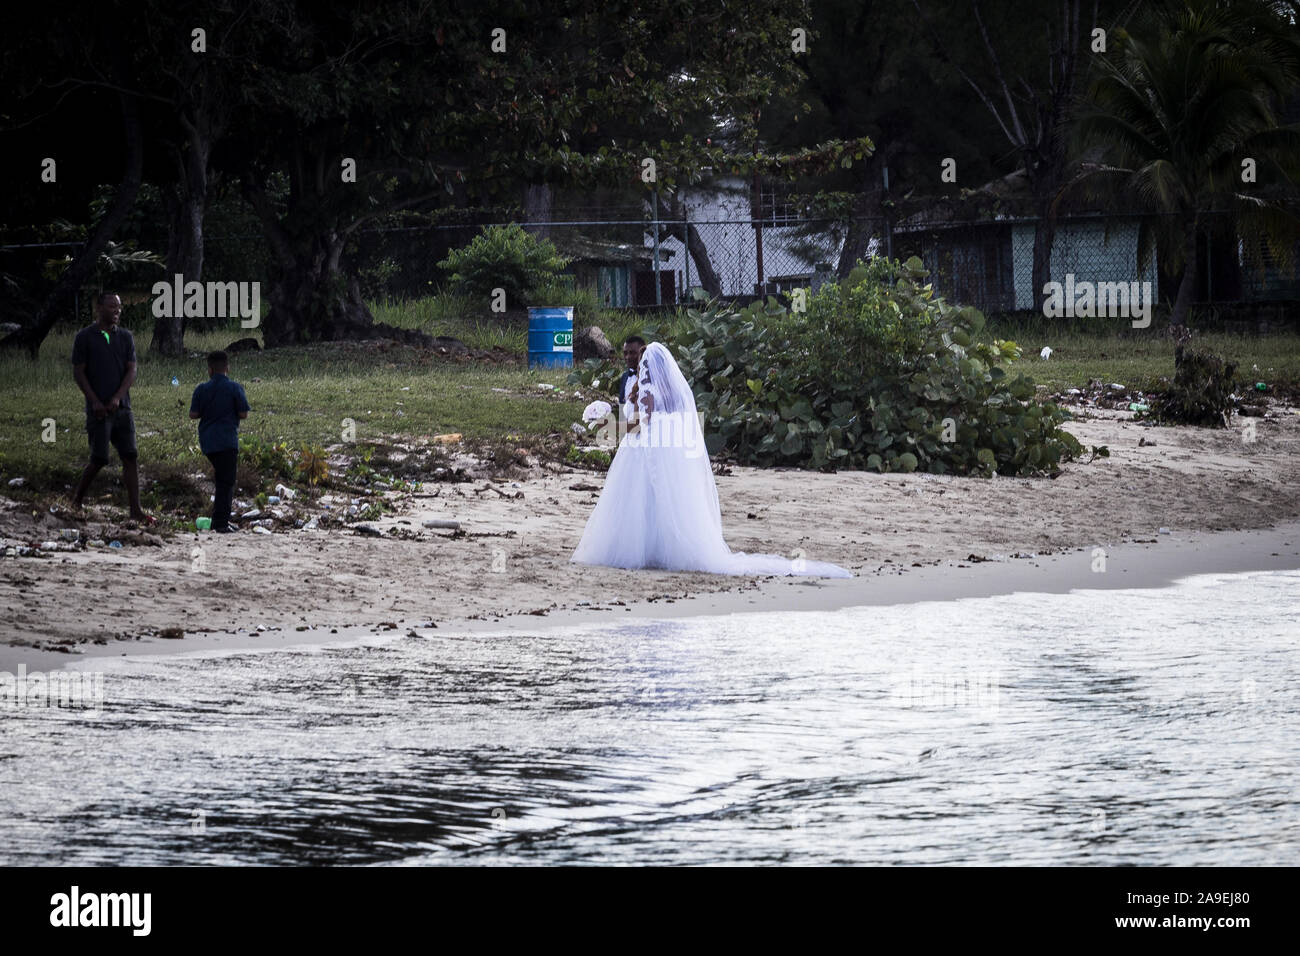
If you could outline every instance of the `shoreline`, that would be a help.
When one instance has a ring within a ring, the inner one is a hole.
[[[539,617],[515,614],[491,620],[459,619],[428,626],[428,620],[398,620],[395,629],[361,625],[293,631],[271,630],[250,633],[216,631],[188,634],[181,640],[149,637],[126,643],[83,645],[83,653],[75,655],[0,642],[0,671],[14,672],[21,663],[29,671],[87,667],[95,659],[270,652],[294,648],[378,644],[415,633],[421,636],[532,633],[629,621],[645,621],[767,612],[833,611],[845,608],[908,604],[1024,593],[1066,593],[1073,590],[1164,589],[1180,579],[1200,575],[1300,569],[1300,525],[1298,521],[1258,530],[1160,535],[1154,542],[1131,542],[1105,548],[1105,571],[1094,571],[1095,550],[1085,547],[1031,557],[973,562],[960,561],[917,568],[885,566],[851,579],[791,578],[744,579],[745,583],[731,590],[645,600],[615,608],[571,608]]]
[[[25,659],[51,668],[102,655],[223,647],[313,644],[435,627],[459,632],[516,626],[538,628],[573,622],[765,610],[801,610],[955,598],[1021,590],[1159,586],[1192,573],[1300,567],[1300,413],[1288,407],[1258,422],[1257,441],[1232,430],[1154,427],[1117,412],[1074,421],[1069,428],[1084,445],[1108,445],[1110,457],[1066,464],[1058,478],[970,478],[911,473],[831,472],[726,467],[717,476],[725,538],[732,550],[829,561],[853,571],[852,580],[736,578],[698,573],[604,568],[569,563],[604,481],[604,475],[573,469],[515,481],[440,482],[392,499],[393,510],[359,528],[224,535],[192,531],[153,543],[0,559],[0,670]],[[57,539],[68,521],[0,497],[0,545]],[[1092,573],[1093,550],[1106,548],[1107,572]]]

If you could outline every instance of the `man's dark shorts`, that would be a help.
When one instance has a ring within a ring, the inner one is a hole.
[[[115,413],[107,414],[103,419],[98,419],[91,413],[87,413],[86,428],[89,436],[91,460],[105,466],[109,460],[109,446],[114,447],[123,461],[134,460],[137,456],[134,422],[131,410],[126,408],[119,408]]]

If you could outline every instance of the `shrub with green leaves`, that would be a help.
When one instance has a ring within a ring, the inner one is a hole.
[[[455,292],[488,298],[496,288],[504,289],[510,308],[522,307],[534,292],[555,284],[559,274],[569,263],[548,239],[540,239],[516,223],[503,226],[486,226],[467,246],[450,252],[447,258],[437,264],[446,271]]]
[[[1237,365],[1207,350],[1186,350],[1180,343],[1175,352],[1175,377],[1169,388],[1153,401],[1152,415],[1157,421],[1211,427],[1226,427],[1236,401],[1232,392],[1238,384]]]
[[[1016,343],[987,339],[980,311],[951,305],[935,294],[918,259],[900,262],[878,259],[858,268],[842,283],[825,286],[800,314],[791,311],[772,298],[744,309],[718,304],[688,312],[689,324],[671,343],[682,370],[695,389],[711,454],[726,450],[744,463],[984,475],[1054,474],[1083,448],[1062,426],[1069,414],[1052,402],[1036,403],[1034,383],[1022,374],[1010,379],[1002,364],[1020,356]]]

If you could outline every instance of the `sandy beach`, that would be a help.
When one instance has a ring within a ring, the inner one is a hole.
[[[158,545],[0,559],[0,669],[59,666],[90,655],[277,646],[433,628],[498,628],[513,621],[533,628],[614,615],[666,616],[891,603],[1026,590],[1149,586],[1201,572],[1300,567],[1300,413],[1281,406],[1256,423],[1256,441],[1246,442],[1241,431],[1150,427],[1104,411],[1068,426],[1084,445],[1108,445],[1111,457],[1069,464],[1056,480],[810,472],[732,467],[717,477],[725,532],[731,548],[837,562],[855,572],[854,580],[742,579],[700,574],[581,567],[568,563],[604,477],[572,470],[499,485],[501,493],[482,490],[485,483],[437,484],[395,500],[397,511],[371,523],[383,536],[336,530],[234,535],[184,534]],[[74,523],[54,515],[37,515],[8,499],[0,501],[0,547],[40,544]],[[461,533],[422,527],[430,517],[459,521]]]

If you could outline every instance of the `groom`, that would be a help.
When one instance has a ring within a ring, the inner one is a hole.
[[[641,336],[632,335],[627,337],[623,345],[623,352],[626,368],[619,382],[620,426],[620,435],[623,431],[632,432],[639,429],[635,422],[636,414],[635,402],[638,391],[638,368],[647,344]]]
[[[647,344],[640,336],[632,335],[627,338],[623,345],[623,356],[627,367],[620,380],[619,389],[620,406],[626,403],[632,399],[628,392],[630,381],[635,390],[639,364]]]

